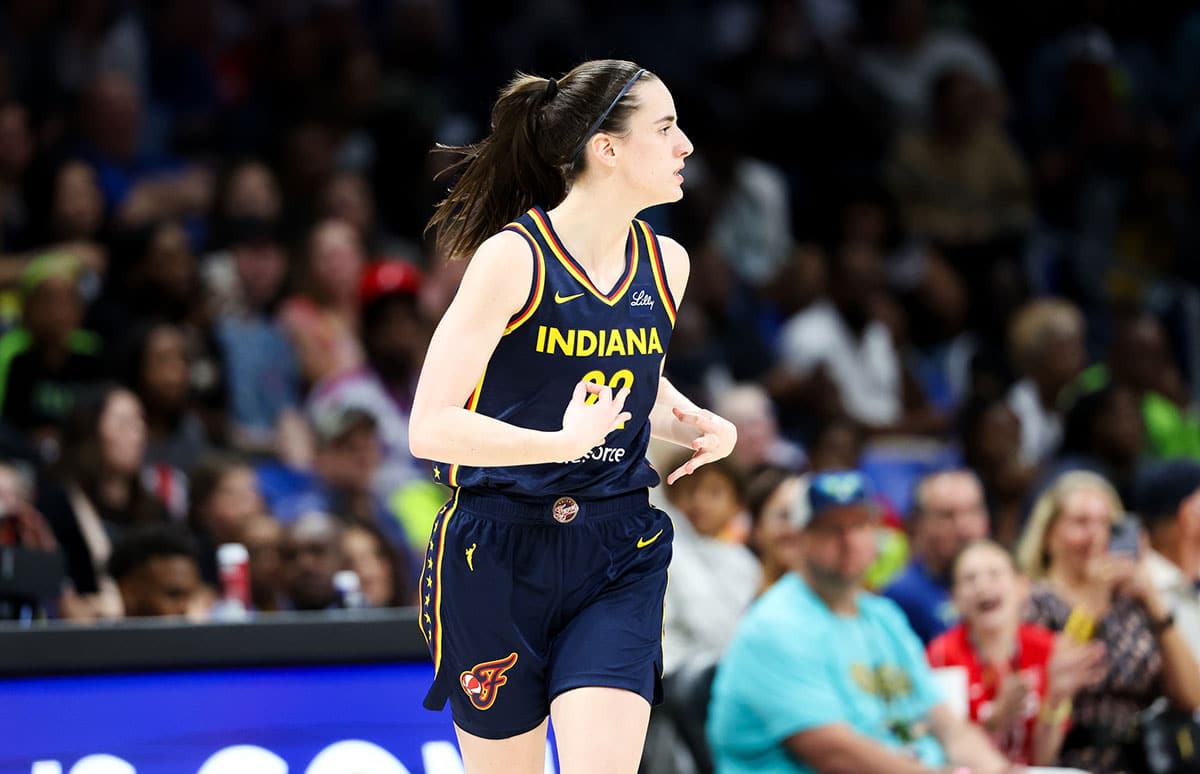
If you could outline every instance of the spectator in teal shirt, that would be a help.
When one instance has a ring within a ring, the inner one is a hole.
[[[792,520],[802,529],[800,561],[794,569],[764,594],[747,614],[715,677],[708,727],[718,774],[791,774],[834,771],[885,771],[891,774],[945,771],[967,766],[975,774],[1006,771],[1008,765],[978,728],[956,717],[942,701],[920,643],[899,608],[889,600],[861,591],[862,580],[875,555],[877,515],[862,474],[844,471],[817,474],[792,507]]]

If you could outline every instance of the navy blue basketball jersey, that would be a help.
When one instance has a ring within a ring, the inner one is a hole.
[[[561,430],[563,413],[578,382],[584,380],[611,387],[614,395],[626,385],[631,391],[624,407],[633,417],[580,459],[568,462],[499,467],[435,466],[435,477],[456,487],[491,490],[519,497],[541,497],[561,493],[586,498],[608,497],[656,485],[660,479],[645,457],[651,433],[649,416],[657,396],[661,366],[675,321],[676,308],[668,287],[657,238],[645,221],[631,222],[626,247],[626,270],[609,294],[601,292],[564,248],[544,211],[536,206],[505,228],[525,238],[534,260],[534,277],[527,305],[511,319],[466,407],[517,426],[546,431]]]

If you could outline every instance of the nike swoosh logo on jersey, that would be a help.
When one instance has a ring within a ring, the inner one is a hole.
[[[661,535],[663,531],[661,528],[658,532],[648,539],[639,538],[636,545],[638,549],[644,548],[655,542]]]
[[[555,302],[558,304],[562,304],[580,297],[584,295],[582,292],[567,296],[562,296],[559,292],[555,292]]]

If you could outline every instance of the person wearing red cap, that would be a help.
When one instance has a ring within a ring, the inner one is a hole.
[[[411,410],[412,396],[416,386],[416,376],[428,339],[427,326],[420,312],[417,300],[423,277],[419,267],[401,260],[385,260],[371,264],[364,273],[360,285],[360,300],[362,304],[361,334],[369,365],[379,377],[388,393],[406,417]]]
[[[402,294],[415,295],[420,289],[423,279],[422,272],[418,267],[403,259],[382,259],[369,265],[363,273],[360,281],[359,294],[361,303],[367,305],[381,297],[393,294]]]

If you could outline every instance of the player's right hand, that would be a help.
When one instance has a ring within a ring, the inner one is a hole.
[[[603,444],[608,434],[632,418],[631,413],[623,410],[624,404],[631,390],[625,386],[614,396],[610,387],[587,381],[581,381],[576,385],[571,399],[564,413],[562,430],[568,460],[578,459],[595,447]],[[597,399],[591,403],[586,402],[593,394]]]

